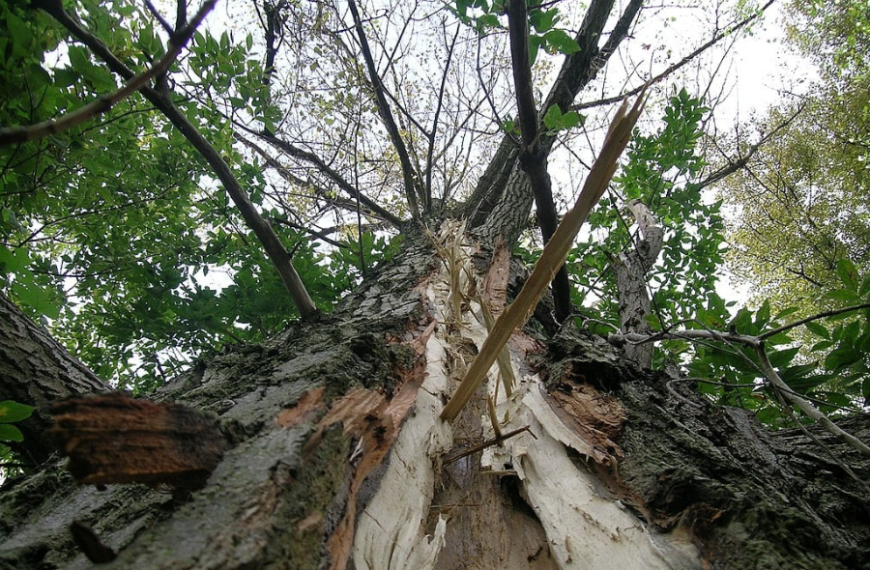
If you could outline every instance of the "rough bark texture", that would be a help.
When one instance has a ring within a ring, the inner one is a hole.
[[[609,483],[629,508],[637,510],[645,521],[663,531],[689,534],[713,568],[754,569],[806,568],[829,569],[870,568],[870,498],[866,482],[870,473],[870,461],[816,425],[807,428],[825,447],[821,447],[798,428],[770,433],[747,410],[709,405],[686,384],[657,373],[639,372],[615,359],[601,340],[565,333],[550,344],[547,359],[549,390],[559,390],[560,377],[580,378],[616,395],[629,412],[619,442],[626,455]],[[844,426],[864,440],[870,439],[870,415],[847,419]],[[833,455],[851,467],[862,481],[854,481],[832,460]]]
[[[463,209],[463,216],[470,220],[470,227],[475,227],[484,242],[492,246],[499,235],[503,236],[507,243],[513,243],[527,225],[527,215],[533,199],[532,188],[528,180],[517,168],[520,152],[511,136],[505,135],[497,151]],[[594,0],[590,5],[575,39],[580,47],[579,51],[565,58],[558,78],[539,111],[539,122],[549,106],[558,105],[563,112],[567,112],[580,91],[593,80],[619,45],[625,38],[642,5],[642,0],[633,0],[628,4],[605,42],[601,43],[604,28],[613,8],[614,0]],[[539,151],[543,160],[548,156],[557,138],[551,134],[543,134],[540,138]]]
[[[167,489],[152,489],[143,485],[114,485],[102,490],[89,486],[77,486],[61,465],[54,465],[25,480],[8,482],[0,503],[0,568],[91,568],[91,563],[74,544],[69,526],[75,521],[89,525],[106,546],[120,554],[107,568],[316,568],[324,558],[323,536],[332,534],[343,513],[351,474],[352,438],[335,426],[326,427],[315,447],[303,451],[303,445],[310,440],[323,409],[314,408],[304,422],[279,422],[282,412],[295,406],[304,395],[321,387],[327,405],[357,386],[391,393],[397,370],[413,366],[414,353],[401,343],[388,344],[387,339],[399,339],[425,315],[421,294],[412,287],[432,267],[431,251],[411,249],[403,262],[381,272],[362,292],[349,298],[340,312],[317,323],[298,324],[262,346],[246,347],[202,361],[193,372],[171,382],[156,396],[218,414],[226,437],[234,445],[212,475],[207,486],[186,502],[175,500]]]
[[[638,201],[633,201],[627,205],[638,224],[641,235],[634,238],[634,248],[620,254],[617,262],[614,267],[619,298],[620,329],[624,333],[650,334],[651,328],[646,319],[650,312],[651,303],[647,288],[646,274],[652,269],[662,248],[663,238],[663,231],[658,222],[646,206]],[[642,368],[652,367],[654,347],[652,343],[642,344],[627,344],[624,348],[626,357]]]
[[[12,446],[34,465],[38,465],[47,459],[56,449],[53,439],[47,435],[53,424],[50,411],[52,403],[71,397],[91,393],[106,391],[110,388],[79,361],[73,357],[43,329],[29,320],[4,296],[0,293],[0,396],[5,400],[10,400],[34,406],[36,410],[30,418],[16,424],[24,435],[27,446]]]
[[[427,382],[474,355],[474,336],[443,343],[447,350],[420,352],[429,337],[449,338],[446,312],[433,280],[433,255],[424,241],[411,239],[405,255],[381,270],[335,314],[315,323],[295,324],[263,346],[241,348],[204,360],[196,370],[168,384],[156,398],[180,402],[218,415],[224,435],[232,446],[202,489],[185,498],[142,485],[78,486],[58,462],[23,480],[7,483],[0,498],[0,568],[92,568],[70,528],[91,527],[97,555],[115,559],[102,568],[609,568],[638,538],[656,545],[661,554],[630,566],[653,568],[870,568],[870,509],[866,487],[843,474],[827,454],[834,453],[866,481],[870,468],[856,453],[814,429],[826,448],[819,448],[797,430],[768,434],[746,411],[708,406],[681,382],[679,399],[668,390],[668,378],[636,371],[605,342],[565,330],[531,360],[543,376],[549,394],[526,393],[558,414],[569,438],[580,439],[580,445],[547,443],[570,468],[560,467],[551,483],[535,487],[553,464],[534,455],[549,437],[540,425],[504,443],[513,455],[507,461],[499,445],[488,450],[483,469],[479,452],[448,464],[446,460],[492,436],[485,414],[486,391],[453,425],[438,426],[426,409],[443,405]],[[604,533],[604,544],[591,539],[604,519],[580,517],[590,544],[566,541],[552,531],[557,523],[536,499],[544,492],[582,476],[597,502],[614,507],[634,523]],[[433,538],[397,535],[399,542],[378,544],[390,530],[375,508],[387,495],[391,505],[404,506]],[[403,447],[401,435],[419,429],[420,420],[453,434],[412,461],[410,454],[424,442]],[[518,334],[510,352],[526,384],[533,373],[522,361],[537,348],[530,338]],[[849,431],[870,438],[870,422],[863,416],[850,421]],[[427,470],[431,500],[410,504]],[[500,396],[499,418],[513,403]]]

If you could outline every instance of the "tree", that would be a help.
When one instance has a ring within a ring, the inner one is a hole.
[[[175,200],[147,194],[143,213],[128,199],[106,209],[146,222],[146,228],[117,236],[131,220],[62,225],[90,250],[107,234],[112,254],[86,260],[122,259],[149,278],[119,279],[114,266],[106,269],[114,287],[94,278],[94,291],[159,308],[168,330],[185,301],[222,305],[223,300],[187,280],[193,268],[243,259],[264,236],[266,218],[278,239],[301,239],[287,228],[332,240],[338,265],[353,259],[364,280],[329,314],[299,309],[300,318],[265,340],[202,356],[190,369],[165,383],[147,400],[108,395],[68,400],[54,408],[58,445],[70,458],[68,475],[45,434],[51,401],[108,388],[5,300],[0,328],[4,370],[2,389],[36,404],[34,415],[21,423],[23,446],[39,464],[3,490],[3,567],[79,567],[266,568],[638,567],[669,568],[860,567],[866,559],[868,457],[814,426],[770,436],[745,410],[716,406],[691,389],[686,378],[640,368],[611,344],[575,327],[554,284],[557,327],[544,335],[554,316],[523,329],[499,323],[524,322],[571,248],[576,230],[604,192],[643,106],[643,88],[630,109],[621,109],[575,205],[558,226],[547,160],[563,129],[580,126],[574,100],[631,36],[643,3],[594,0],[573,26],[553,5],[462,1],[422,18],[403,5],[384,15],[351,1],[346,5],[265,2],[257,6],[262,64],[248,57],[256,41],[197,31],[188,57],[126,104],[155,111],[151,122],[130,109],[116,109],[99,128],[128,143],[126,159],[151,146],[167,165],[150,176],[176,175],[161,188]],[[48,13],[103,63],[80,51],[85,86],[109,70],[131,81],[133,64],[148,68],[164,33],[171,38],[187,25],[186,6],[180,2],[174,27],[149,2],[145,13],[122,4],[85,7],[78,19],[59,3],[41,2],[34,11],[7,4],[5,19],[53,30],[32,38],[61,38]],[[629,162],[636,172],[696,171],[692,150],[701,102],[682,92],[672,97],[668,125],[658,137],[634,137]],[[33,162],[59,142],[53,138],[16,147],[6,164],[17,214],[15,232],[33,232],[34,213],[51,201],[23,182],[23,173],[89,164],[91,147],[35,171]],[[409,44],[393,42],[432,23],[446,62],[435,79],[403,63]],[[12,293],[23,303],[47,282],[27,259],[52,260],[50,247],[7,252]],[[458,76],[454,92],[445,87],[455,65],[479,66],[460,49],[498,59],[485,42],[510,47],[512,79],[507,89],[482,72]],[[527,226],[533,201],[546,247],[528,277],[511,264],[511,250]],[[373,265],[365,225],[392,224],[404,238],[393,257]],[[285,295],[264,263],[248,262],[230,298],[252,282],[262,295]],[[549,50],[561,68],[546,96],[538,97],[531,85],[532,62]],[[499,123],[491,160],[477,163],[477,130]],[[292,264],[317,299],[318,264],[293,256]],[[637,312],[622,322],[621,343],[652,333],[636,326],[648,316]],[[468,377],[485,355],[498,364],[481,388]],[[211,189],[211,175],[220,180],[239,208],[256,207],[239,216]],[[862,415],[833,426],[866,439],[870,426]],[[653,251],[654,219],[629,249]],[[325,74],[339,87],[318,93],[309,74]],[[310,228],[327,217],[332,214],[345,235]],[[669,136],[681,140],[675,164],[661,150]],[[277,272],[290,265],[287,257],[263,244]],[[712,34],[724,38],[756,17],[753,13]],[[167,260],[178,251],[194,253],[182,272]],[[30,105],[35,124],[60,108]],[[26,49],[17,54],[41,69],[44,57]],[[468,97],[467,80],[478,75],[484,92]],[[179,230],[177,239],[156,240],[160,227]],[[115,198],[99,179],[84,189]],[[448,406],[459,386],[465,386],[466,403]],[[213,340],[225,323],[216,318],[204,336]],[[250,228],[233,235],[226,228],[243,221]],[[78,22],[104,35],[99,43]],[[133,337],[141,325],[128,311]],[[245,326],[229,330],[246,340]],[[196,165],[175,172],[185,158]],[[141,122],[123,123],[127,112]],[[340,224],[352,212],[356,224]]]
[[[790,42],[817,66],[820,78],[803,96],[770,111],[764,119],[765,144],[744,145],[739,159],[729,161],[738,171],[720,183],[720,196],[736,210],[728,237],[734,246],[729,253],[730,270],[751,286],[752,301],[757,307],[766,303],[774,313],[789,311],[796,317],[805,317],[860,302],[860,294],[866,290],[870,220],[865,206],[868,194],[868,69],[864,56],[868,44],[866,2],[836,3],[795,3],[790,13]],[[790,384],[796,389],[836,405],[849,405],[849,401],[864,400],[870,395],[864,351],[866,345],[866,315],[854,314],[826,327],[812,325],[798,334],[804,345],[793,369],[804,377]]]
[[[866,2],[825,3],[795,2],[790,13],[790,42],[817,66],[821,79],[802,97],[778,109],[772,109],[763,123],[785,126],[753,154],[735,176],[728,178],[722,188],[722,197],[741,210],[729,237],[736,246],[731,252],[732,270],[752,286],[757,303],[768,298],[776,309],[797,306],[803,316],[829,308],[831,301],[824,295],[841,286],[836,267],[843,258],[860,268],[867,266],[870,238],[866,204],[868,189],[868,69],[865,56],[868,44]]]

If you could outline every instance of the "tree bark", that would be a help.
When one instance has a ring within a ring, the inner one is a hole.
[[[490,382],[453,424],[439,421],[438,414],[487,332],[475,291],[483,280],[460,279],[465,308],[460,320],[450,319],[450,270],[466,276],[477,249],[465,241],[458,262],[436,258],[426,237],[408,237],[404,253],[375,274],[331,316],[295,324],[268,342],[206,358],[197,369],[170,382],[154,397],[216,414],[230,447],[202,489],[183,497],[143,485],[79,486],[57,461],[25,479],[7,483],[0,498],[0,568],[92,568],[88,555],[105,561],[103,568],[637,568],[867,568],[870,557],[870,507],[865,485],[847,477],[829,457],[835,454],[865,480],[870,473],[867,462],[826,434],[811,429],[826,447],[821,449],[800,431],[766,432],[747,411],[711,406],[682,382],[638,370],[603,341],[566,329],[546,345],[517,330],[508,349],[517,380],[508,398],[493,369]],[[520,432],[465,456],[495,435],[488,410],[491,398],[500,433]],[[57,365],[51,374],[75,387],[81,369]],[[868,418],[855,417],[848,429],[861,437],[870,437]],[[503,294],[485,297],[494,305],[503,303]]]
[[[651,301],[647,289],[646,275],[653,267],[662,248],[664,232],[658,221],[644,204],[637,200],[633,200],[627,206],[636,220],[641,235],[634,237],[633,248],[620,254],[614,266],[619,299],[620,330],[624,333],[650,334],[652,329],[647,321],[651,307]],[[651,368],[653,360],[654,348],[652,342],[637,344],[626,344],[624,348],[626,357],[641,368]]]
[[[34,467],[46,461],[56,449],[53,439],[46,434],[53,424],[50,413],[51,405],[55,402],[83,394],[109,391],[109,387],[78,360],[73,357],[43,329],[29,319],[0,292],[0,397],[36,407],[30,418],[15,424],[24,434],[24,445],[11,444],[13,449],[22,453]]]

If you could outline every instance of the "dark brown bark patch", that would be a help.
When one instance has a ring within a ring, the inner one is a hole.
[[[324,404],[323,399],[324,387],[319,387],[303,394],[295,406],[283,410],[277,415],[276,422],[283,427],[292,427],[300,424],[311,418],[315,412],[323,408]]]
[[[202,487],[223,455],[226,445],[216,420],[184,405],[137,400],[121,394],[71,399],[55,405],[52,410],[56,423],[53,433],[63,453],[70,458],[69,469],[76,480],[82,483],[102,484],[139,482],[154,485],[165,484],[179,490],[192,490]]]
[[[591,458],[603,465],[615,464],[616,460],[624,456],[623,452],[616,442],[626,418],[626,411],[619,399],[612,395],[603,393],[588,384],[581,384],[565,379],[549,394],[545,396],[551,407],[562,421],[586,442],[592,446],[596,453]]]

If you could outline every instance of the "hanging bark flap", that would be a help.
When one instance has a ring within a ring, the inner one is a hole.
[[[132,399],[122,393],[69,399],[55,405],[52,410],[55,421],[54,435],[62,452],[70,458],[69,469],[78,482],[95,484],[128,483],[166,484],[178,489],[195,489],[201,487],[220,460],[227,446],[219,428],[218,421],[184,405]]]
[[[590,456],[598,463],[608,465],[615,459],[622,458],[624,454],[619,445],[614,441],[618,438],[626,418],[626,412],[619,400],[615,397],[601,392],[589,384],[579,384],[566,379],[559,383],[550,393],[542,394],[545,400],[561,422],[571,430],[595,451]]]
[[[499,317],[507,304],[507,292],[510,275],[510,254],[502,237],[496,243],[489,269],[483,281],[482,294],[483,301],[487,303],[494,317]]]

